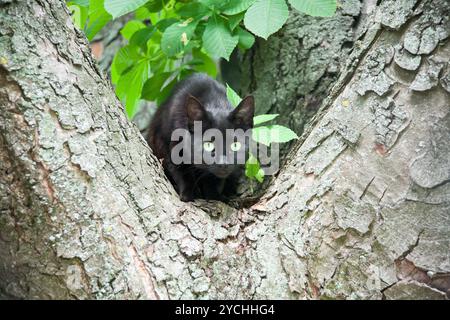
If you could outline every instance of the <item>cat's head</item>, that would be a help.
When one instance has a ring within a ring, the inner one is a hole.
[[[219,106],[205,106],[193,96],[188,96],[186,103],[186,108],[189,130],[194,137],[191,141],[193,153],[191,157],[202,155],[202,163],[194,162],[194,166],[209,172],[220,178],[225,178],[245,163],[248,154],[250,138],[250,131],[253,126],[253,121],[255,105],[253,96],[248,96],[243,99],[237,107],[233,109],[227,100],[218,100],[213,103],[224,104]],[[201,137],[199,138],[195,131],[195,124],[197,124],[197,130],[199,122],[201,122]]]

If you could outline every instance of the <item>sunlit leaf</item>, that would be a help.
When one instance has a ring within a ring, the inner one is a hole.
[[[274,119],[280,115],[278,114],[262,114],[264,115],[259,115],[254,117],[253,122],[253,123],[255,126],[263,123],[268,122]]]
[[[148,0],[104,0],[104,7],[105,9],[114,19],[121,16],[131,12],[148,2]],[[93,2],[97,2],[95,1],[91,1],[91,3]]]
[[[242,100],[240,96],[227,84],[227,92],[226,90],[228,100],[229,100],[233,107],[237,107]]]
[[[233,31],[241,22],[244,18],[245,14],[243,11],[242,13],[235,15],[229,16],[228,18],[228,22],[230,29],[231,30]]]
[[[89,8],[89,21],[86,30],[86,35],[89,41],[92,41],[95,36],[112,18],[112,17],[104,8],[103,4],[104,0],[99,0],[95,1],[91,1]]]
[[[252,137],[255,141],[263,144],[268,146],[272,143],[284,143],[298,138],[297,134],[290,129],[286,127],[279,125],[271,125],[269,126],[263,126],[257,127],[252,129]]]
[[[125,72],[125,70],[126,70],[132,66],[134,61],[133,61],[129,46],[126,46],[119,49],[114,57],[111,68],[112,82],[114,84],[116,84],[121,74]]]
[[[256,0],[230,0],[228,4],[223,7],[222,12],[223,13],[227,15],[234,15],[243,12],[256,2]]]
[[[288,0],[293,7],[297,10],[312,16],[323,17],[330,17],[334,15],[336,10],[337,6],[336,0]]]
[[[214,15],[208,19],[209,20],[205,30],[203,34],[203,44],[205,49],[208,53],[214,57],[222,57],[228,61],[232,52],[238,43],[239,37],[232,35],[230,30],[227,26],[226,23],[222,17]]]
[[[130,40],[133,35],[138,31],[146,27],[145,24],[140,21],[136,20],[131,20],[127,22],[120,32],[123,37],[128,40]]]
[[[256,35],[266,39],[281,28],[287,20],[289,13],[288,7],[285,0],[257,0],[247,11],[245,15],[244,22],[247,29]]]
[[[143,60],[132,66],[133,67],[119,78],[116,88],[116,93],[119,98],[125,105],[127,114],[131,120],[138,110],[139,101],[141,96],[142,89],[145,82],[148,79],[150,71],[150,67],[148,61]]]
[[[262,183],[264,178],[264,171],[261,169],[260,164],[257,158],[250,153],[245,165],[245,175],[249,178],[253,178],[257,180],[258,182]]]
[[[173,24],[164,31],[161,42],[161,48],[167,56],[173,56],[183,51],[189,42],[193,35],[198,22],[198,21],[192,19],[188,19],[182,22],[177,22]]]
[[[68,8],[71,13],[72,18],[75,25],[81,30],[83,30],[87,20],[88,16],[88,7],[84,6],[77,5],[73,4],[75,5],[68,5]]]

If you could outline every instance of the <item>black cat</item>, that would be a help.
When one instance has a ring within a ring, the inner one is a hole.
[[[158,108],[151,123],[147,140],[154,153],[162,162],[164,169],[183,201],[190,201],[196,198],[223,200],[235,192],[236,179],[242,172],[243,165],[236,163],[238,159],[246,158],[248,151],[248,136],[242,133],[253,127],[254,105],[254,100],[252,96],[248,96],[234,109],[228,100],[225,87],[213,79],[203,74],[193,74],[176,85],[167,101]],[[209,133],[213,128],[216,133],[222,134],[223,139],[219,139],[215,136],[194,139],[194,129],[198,130],[201,122],[201,133]],[[184,139],[178,139],[171,141],[172,135],[176,129],[184,129],[185,134]],[[175,161],[172,154],[174,150],[181,146],[185,148],[175,154],[183,157],[183,162]],[[235,133],[231,138],[225,139],[231,131],[226,129],[233,129]],[[207,162],[207,157],[215,159],[215,163]],[[197,163],[193,160],[197,155]]]

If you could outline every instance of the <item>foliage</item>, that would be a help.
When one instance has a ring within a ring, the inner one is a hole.
[[[255,35],[266,39],[281,28],[289,16],[287,1],[297,10],[315,16],[332,16],[336,9],[336,0],[69,0],[68,5],[73,14],[74,21],[79,28],[84,30],[89,40],[93,40],[96,34],[111,20],[134,11],[134,18],[125,25],[121,32],[124,38],[128,40],[128,44],[117,52],[112,64],[111,77],[118,96],[123,103],[130,118],[136,113],[141,99],[156,101],[158,105],[165,100],[175,83],[193,72],[204,72],[213,77],[217,76],[216,58],[223,58],[228,60],[232,52],[237,48],[244,50],[251,48],[255,41]]]
[[[249,158],[246,163],[245,170],[245,174],[248,178],[252,179],[256,179],[258,182],[262,183],[265,175],[263,169],[261,169],[260,164],[258,160],[254,155],[250,153]]]

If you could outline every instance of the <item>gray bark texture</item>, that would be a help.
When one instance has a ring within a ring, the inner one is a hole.
[[[74,28],[63,1],[41,0],[36,1],[0,0],[0,296],[6,298],[186,299],[190,298],[293,299],[448,299],[450,283],[450,171],[449,52],[449,9],[447,1],[383,1],[367,18],[334,83],[316,80],[328,93],[317,113],[289,154],[286,163],[259,201],[247,207],[234,208],[219,202],[181,202],[136,127],[128,121],[110,86],[94,62],[84,36]],[[253,77],[254,89],[272,81],[289,93],[290,82],[280,74],[270,74],[270,79]]]

